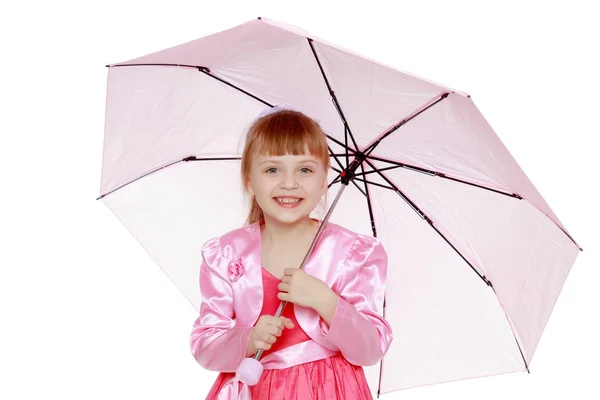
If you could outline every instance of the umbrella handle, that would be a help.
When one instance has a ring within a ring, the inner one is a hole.
[[[263,371],[263,366],[257,359],[253,358],[245,358],[238,367],[236,371],[236,380],[245,384],[249,386],[253,386],[258,382]],[[233,384],[237,385],[237,381]]]

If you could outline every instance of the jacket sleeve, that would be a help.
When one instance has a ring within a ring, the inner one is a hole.
[[[344,357],[352,364],[363,366],[373,365],[382,359],[391,344],[393,337],[391,328],[385,319],[380,316],[383,308],[387,270],[387,256],[383,247],[377,239],[369,237],[358,235],[349,253],[345,262],[346,269],[354,272],[344,284],[338,296],[338,304],[329,328],[321,319],[321,328],[325,337],[339,349]]]
[[[245,357],[248,343],[252,327],[236,327],[235,314],[233,307],[233,291],[227,275],[228,260],[222,255],[218,237],[208,241],[202,248],[202,260],[199,277],[201,296],[201,303],[199,316],[194,323],[190,338],[190,349],[198,363],[207,370],[226,372],[234,372]]]

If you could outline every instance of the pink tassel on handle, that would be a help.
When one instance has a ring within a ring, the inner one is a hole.
[[[263,371],[263,365],[259,361],[254,358],[245,358],[240,364],[236,371],[236,379],[245,384],[252,386],[257,384]]]

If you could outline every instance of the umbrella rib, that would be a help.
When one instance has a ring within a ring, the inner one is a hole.
[[[356,174],[353,180],[359,180],[363,181],[365,192],[366,190],[366,198],[373,235],[375,237],[377,237],[377,232],[374,219],[374,215],[372,207],[368,183],[374,184],[373,182],[369,182],[365,179],[356,178]],[[379,362],[379,375],[377,393],[378,399],[380,394],[381,388],[382,374],[383,364],[383,358]],[[382,310],[382,317],[385,318],[386,303],[385,294],[384,295]],[[360,167],[363,175],[365,175],[364,162],[360,162]],[[375,184],[378,186],[382,186],[384,185]]]
[[[368,196],[366,192],[362,189],[360,187],[354,180],[352,182],[359,191],[367,198],[368,198]]]
[[[395,189],[391,187],[383,185],[384,184],[377,183],[364,179],[358,178],[354,178],[354,180],[356,180],[366,183],[364,184],[368,184],[380,187],[394,191],[395,191]]]
[[[328,144],[328,148],[330,155],[330,157],[334,157],[333,158],[342,170],[343,168],[344,170],[344,166],[343,165],[335,155],[333,151],[329,145]]]
[[[136,63],[132,64],[119,64],[107,65],[105,66],[109,68],[122,67],[126,67],[147,66],[160,66],[181,67],[195,69],[200,68],[200,66],[194,65],[181,64],[169,63]]]
[[[348,130],[346,126],[344,128],[344,136],[345,142],[344,140],[345,145],[345,149],[348,149]],[[349,152],[346,150],[346,154],[345,158],[346,160],[346,164],[347,168],[350,164],[349,157]]]
[[[142,66],[167,66],[180,67],[191,68],[196,69],[210,77],[215,79],[243,93],[268,106],[273,107],[273,105],[255,95],[254,95],[243,89],[230,83],[223,79],[213,74],[208,67],[182,64],[155,63],[147,63],[145,64],[127,64],[107,65],[107,67],[119,67]]]
[[[366,193],[366,198],[371,224],[372,231],[374,237],[377,237],[377,233],[374,220],[374,216],[372,207],[371,200],[369,193],[368,183],[373,184],[374,184],[373,182],[369,182],[365,179],[360,179],[355,177],[354,180],[358,180],[363,182],[364,186],[364,189]],[[360,166],[363,175],[365,173],[363,163],[361,163]],[[384,187],[383,185],[375,184],[377,186],[381,186]],[[393,188],[388,188],[391,189]]]
[[[427,221],[430,226],[441,236],[470,267],[488,286],[492,286],[492,283],[483,275],[476,269],[473,266],[452,243],[435,227],[432,220],[410,200],[406,197],[394,183],[383,174],[378,171],[379,176],[387,182],[393,189],[419,216],[421,218]],[[367,159],[364,161],[372,167],[370,168],[376,169],[376,167]]]
[[[349,135],[352,142],[354,146],[354,149],[358,150],[358,146],[345,117],[345,116],[340,106],[334,91],[332,89],[321,64],[320,60],[317,55],[313,43],[313,39],[307,38],[310,47],[326,85],[329,93],[332,99],[332,101],[345,127],[346,144],[347,142],[347,135]],[[344,147],[348,148],[347,143]]]
[[[340,157],[346,157],[347,154],[345,153],[343,154],[330,154],[331,156]]]
[[[373,160],[380,161],[395,165],[396,167],[400,167],[417,172],[422,173],[429,175],[451,180],[483,189],[507,196],[522,199],[520,195],[513,193],[508,193],[495,189],[478,184],[462,180],[458,178],[451,177],[442,172],[432,170],[407,164],[406,163],[389,160],[379,157],[370,155],[367,159]],[[386,168],[385,169],[392,169],[392,167]],[[382,168],[380,171],[384,169]]]
[[[211,72],[209,68],[200,66],[199,65],[198,70],[206,75],[215,79],[241,92],[268,106],[273,107],[275,107],[273,105],[253,94],[252,94],[245,90],[234,85],[215,75]]]
[[[381,168],[376,170],[364,171],[360,173],[356,173],[355,176],[365,176],[369,174],[377,173],[377,172],[389,170],[398,168],[402,167],[400,165],[396,165],[394,166]]]
[[[341,180],[341,176],[338,175],[328,186],[328,189],[332,187],[331,186],[335,184],[336,183],[337,183]]]
[[[183,161],[220,161],[237,160],[241,160],[241,157],[202,157],[190,156],[180,160]]]
[[[441,95],[434,101],[430,104],[424,107],[420,110],[415,113],[410,117],[406,118],[396,125],[392,127],[380,137],[372,143],[365,148],[364,153],[368,156],[382,140],[390,135],[408,122],[415,118],[435,105],[443,100],[447,98],[450,93],[446,92]]]
[[[330,140],[344,148],[346,151],[350,151],[350,152],[354,153],[358,152],[356,150],[351,148],[347,146],[342,142],[341,142],[338,140],[327,134],[324,135]]]
[[[511,323],[511,321],[508,315],[500,298],[496,292],[494,287],[492,287],[492,289],[495,295],[498,300],[507,320],[512,333],[524,363],[526,369],[529,374],[530,372],[529,367],[526,359],[521,348],[519,341]]]
[[[371,160],[382,161],[400,167],[417,172],[439,177],[475,187],[517,199],[526,201],[541,212],[557,226],[578,248],[581,252],[583,250],[572,237],[572,236],[546,214],[526,199],[516,193],[508,193],[482,185],[470,182],[457,178],[449,176],[445,173],[411,165],[404,163],[385,159],[380,157],[369,155],[367,158]],[[392,169],[392,167],[387,167],[378,170],[382,171],[386,169]],[[366,173],[373,173],[378,171],[369,171]]]
[[[236,160],[240,160],[240,157],[216,157],[212,158],[208,157],[204,158],[198,158],[195,156],[190,156],[184,158],[180,160],[175,161],[163,166],[159,167],[136,178],[100,196],[96,200],[101,199],[110,194],[138,180],[144,177],[154,173],[158,171],[173,165],[181,162],[194,161],[215,161]]]

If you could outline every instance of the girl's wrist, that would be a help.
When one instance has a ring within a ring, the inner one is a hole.
[[[312,307],[329,326],[332,320],[336,310],[338,302],[338,296],[333,290],[328,287],[324,291],[323,295],[319,296],[315,296],[315,302]]]

